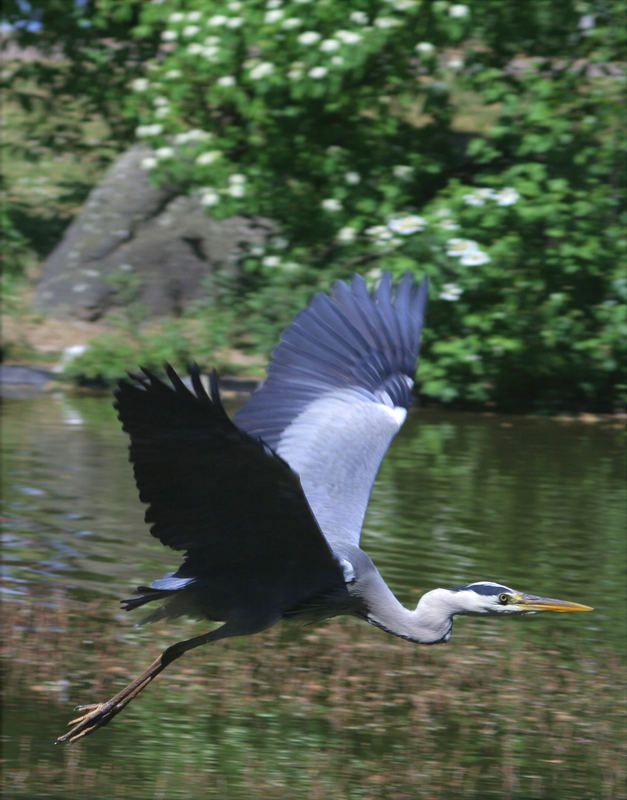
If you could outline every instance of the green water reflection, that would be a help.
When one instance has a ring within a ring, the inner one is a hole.
[[[198,632],[194,626],[136,629],[116,605],[129,589],[177,566],[177,556],[152,540],[144,526],[122,435],[108,398],[58,395],[6,402],[3,431],[4,549],[4,616],[7,622],[3,735],[5,797],[187,798],[197,795],[230,798],[351,798],[412,797],[619,798],[624,787],[624,694],[626,481],[622,431],[614,425],[424,411],[412,414],[382,467],[366,522],[364,544],[397,595],[411,606],[423,590],[491,578],[524,590],[581,601],[597,608],[589,615],[548,615],[526,620],[461,620],[448,646],[420,649],[354,621],[334,621],[321,629],[286,626],[263,635],[198,651],[168,672],[108,728],[72,748],[53,748],[74,703],[104,698],[146,666],[163,645]]]

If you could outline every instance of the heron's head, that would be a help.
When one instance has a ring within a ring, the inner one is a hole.
[[[560,612],[591,611],[591,607],[573,602],[533,595],[520,592],[498,583],[482,581],[460,587],[444,590],[450,593],[450,603],[459,609],[452,613],[471,615],[499,615],[528,614],[547,611]]]

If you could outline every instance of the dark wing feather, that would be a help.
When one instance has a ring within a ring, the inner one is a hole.
[[[342,579],[342,572],[308,507],[297,475],[262,443],[251,438],[232,423],[221,405],[215,372],[211,378],[211,397],[203,389],[197,368],[191,369],[192,393],[170,366],[166,367],[172,386],[168,386],[149,371],[119,383],[115,404],[124,430],[130,435],[130,455],[141,500],[149,505],[144,518],[151,524],[151,533],[167,546],[188,552],[184,567],[186,576],[204,579],[211,575],[266,584],[278,606],[294,603],[324,583]]]

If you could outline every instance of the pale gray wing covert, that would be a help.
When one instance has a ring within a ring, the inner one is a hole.
[[[284,459],[299,476],[308,502],[321,529],[330,544],[358,544],[372,485],[389,444],[402,425],[410,402],[428,291],[427,279],[418,285],[408,273],[394,289],[387,273],[374,293],[369,293],[364,279],[357,275],[349,285],[338,281],[331,297],[319,294],[284,333],[269,366],[267,378],[235,417],[236,426],[265,442]]]

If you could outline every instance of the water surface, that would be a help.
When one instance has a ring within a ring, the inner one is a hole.
[[[192,623],[137,629],[116,603],[136,586],[177,567],[178,556],[149,537],[127,459],[127,445],[108,398],[60,394],[6,402],[3,432],[5,679],[3,734],[5,796],[148,798],[166,797],[279,798],[482,797],[611,798],[624,796],[624,693],[626,480],[622,430],[613,424],[429,411],[414,412],[388,454],[374,489],[362,543],[402,602],[413,607],[422,591],[484,579],[497,580],[520,590],[571,599],[595,606],[593,614],[542,615],[522,620],[461,619],[446,647],[417,647],[355,621],[334,621],[319,627],[283,626],[264,634],[201,649],[179,661],[108,727],[69,749],[50,745],[63,730],[74,703],[104,699],[150,663],[162,646],[202,631]]]

